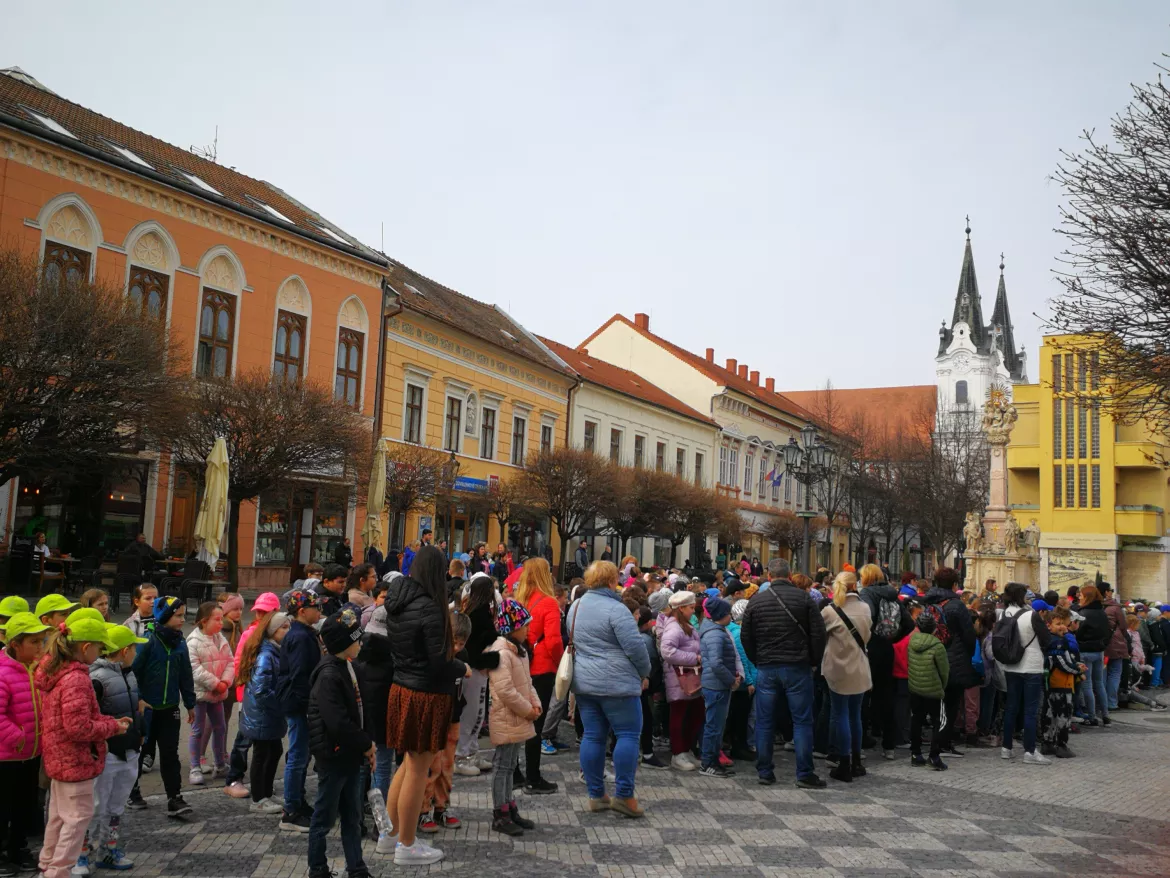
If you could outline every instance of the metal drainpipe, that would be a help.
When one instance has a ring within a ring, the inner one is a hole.
[[[374,444],[382,438],[383,411],[384,407],[386,342],[387,326],[390,318],[402,313],[404,307],[401,303],[401,299],[389,284],[385,278],[383,279],[378,358],[378,371],[375,399]],[[387,291],[394,293],[399,304],[392,310],[386,310]]]

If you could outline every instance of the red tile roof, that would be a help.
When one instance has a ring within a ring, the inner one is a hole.
[[[0,126],[16,128],[69,149],[95,156],[124,170],[181,189],[197,197],[220,204],[281,229],[288,230],[322,245],[379,265],[386,265],[385,257],[366,246],[272,184],[248,176],[122,124],[53,93],[16,67],[0,71]],[[55,132],[33,116],[35,112],[50,119],[68,131],[72,137]],[[195,176],[220,193],[219,199],[182,175],[181,171]],[[115,147],[125,148],[150,166],[143,166],[118,151]],[[287,222],[268,213],[262,205],[267,205],[287,218]]]
[[[538,337],[543,344],[575,370],[585,381],[596,384],[618,393],[663,409],[671,411],[704,424],[717,427],[717,422],[687,405],[637,374],[590,356],[586,350],[572,348],[544,337]]]
[[[873,438],[892,437],[907,433],[929,433],[934,423],[937,401],[937,388],[933,385],[910,385],[893,387],[863,388],[799,391],[785,391],[785,396],[806,408],[822,421],[827,419],[835,422],[829,426],[848,434],[858,434]]]
[[[781,394],[768,391],[764,386],[758,385],[721,366],[687,350],[637,325],[621,314],[615,314],[580,344],[578,348],[587,348],[589,342],[611,325],[619,322],[671,353],[720,384],[785,414],[799,422],[813,421],[813,415],[796,402]]]

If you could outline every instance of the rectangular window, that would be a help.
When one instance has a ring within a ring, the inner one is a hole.
[[[1077,408],[1077,412],[1078,430],[1077,434],[1078,450],[1078,458],[1084,458],[1088,456],[1088,407],[1082,402]]]
[[[1077,471],[1078,485],[1077,500],[1079,508],[1087,508],[1088,502],[1087,464],[1078,464]]]
[[[751,494],[753,485],[754,452],[748,451],[745,456],[744,487],[745,494]]]
[[[704,462],[704,456],[700,453],[695,453],[695,459],[694,472],[696,485],[702,485],[704,480],[703,466]]]
[[[306,317],[283,310],[278,310],[278,316],[273,371],[274,381],[298,384],[303,374],[303,359]]]
[[[796,502],[797,509],[803,508],[805,495],[805,485],[801,482],[797,481]]]
[[[584,448],[587,452],[595,453],[596,449],[596,445],[597,423],[586,420],[584,423]]]
[[[169,285],[169,279],[166,275],[135,265],[131,265],[127,295],[133,311],[142,315],[144,307],[149,316],[156,319],[165,318]]]
[[[481,422],[480,456],[482,459],[493,460],[495,455],[496,410],[491,408],[483,408]]]
[[[1100,508],[1101,504],[1101,469],[1099,464],[1091,464],[1091,476],[1092,480],[1091,491],[1091,502],[1092,508]]]
[[[678,478],[683,478],[685,474],[686,464],[686,453],[685,449],[679,448],[676,451],[676,462],[675,473]]]
[[[727,446],[721,446],[719,454],[719,470],[718,483],[722,485],[727,483],[728,456],[729,450]]]
[[[786,504],[790,504],[792,500],[792,479],[790,475],[783,478],[784,484],[784,500]]]
[[[231,374],[236,298],[232,295],[205,288],[203,292],[199,331],[197,363],[197,375],[201,377],[222,378]]]
[[[1090,385],[1092,390],[1098,390],[1100,386],[1100,367],[1099,352],[1095,350],[1090,353]]]
[[[729,476],[727,484],[734,487],[738,472],[738,448],[732,446],[729,450]]]
[[[634,467],[641,469],[644,465],[645,437],[636,435],[634,441]]]
[[[514,419],[512,440],[511,461],[512,465],[520,467],[524,465],[526,454],[526,432],[527,422],[525,418],[517,416]]]
[[[462,400],[448,396],[446,410],[444,440],[443,450],[456,452],[460,451],[460,444],[462,421]]]
[[[1086,356],[1084,352],[1077,352],[1077,370],[1078,374],[1077,381],[1077,390],[1084,391],[1088,389],[1087,371],[1088,367]]]
[[[423,430],[423,409],[424,391],[421,386],[408,384],[406,388],[406,408],[404,422],[404,440],[411,443],[420,444],[422,440]]]
[[[762,454],[759,468],[757,490],[757,495],[762,501],[765,497],[766,493],[766,481],[768,461],[767,454]]]
[[[1092,401],[1091,416],[1091,458],[1100,458],[1100,402],[1096,400]]]
[[[1058,464],[1053,467],[1054,487],[1054,507],[1061,507],[1063,504],[1063,489],[1062,484],[1063,466]]]
[[[665,468],[665,462],[666,444],[659,441],[656,445],[656,454],[655,465],[656,471],[662,472]]]
[[[1053,391],[1056,393],[1062,392],[1062,355],[1055,353],[1052,357],[1052,377]]]
[[[352,407],[359,407],[360,380],[364,343],[364,333],[343,327],[339,334],[335,379],[335,399],[343,400]]]
[[[1053,403],[1053,454],[1054,458],[1060,458],[1062,455],[1062,438],[1061,434],[1062,416],[1062,406],[1063,400],[1059,398],[1054,398]]]
[[[1075,483],[1074,466],[1071,464],[1065,464],[1065,507],[1073,508],[1075,500]]]
[[[615,464],[621,464],[622,431],[617,429],[611,429],[609,456],[611,462]]]
[[[772,503],[778,503],[780,499],[780,489],[779,478],[775,477],[778,473],[774,475],[772,482]],[[773,472],[779,469],[779,463],[778,460],[773,469]]]
[[[1065,458],[1073,458],[1075,449],[1074,420],[1075,414],[1074,409],[1077,407],[1071,399],[1066,401],[1065,408]]]
[[[552,425],[542,424],[541,431],[541,452],[546,453],[551,452],[553,443],[553,429]]]
[[[1066,392],[1072,392],[1074,389],[1074,358],[1072,354],[1068,354],[1064,356],[1064,388]]]

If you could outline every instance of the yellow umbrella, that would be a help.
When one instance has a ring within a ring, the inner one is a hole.
[[[386,478],[386,455],[385,440],[380,440],[375,451],[369,484],[366,520],[362,533],[363,546],[367,550],[372,546],[382,549],[382,534],[381,516],[385,502]]]
[[[220,546],[227,520],[229,479],[229,463],[225,439],[218,437],[206,462],[207,464],[203,496],[195,525],[194,536],[199,546],[197,557],[209,564],[213,573],[219,558]]]

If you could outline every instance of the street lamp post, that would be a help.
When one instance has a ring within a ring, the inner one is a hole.
[[[441,476],[447,495],[446,536],[448,543],[448,557],[453,557],[455,549],[453,535],[453,496],[460,466],[452,450],[448,461],[443,465]]]
[[[812,510],[810,494],[813,486],[829,477],[835,465],[836,455],[832,448],[822,442],[813,424],[807,424],[800,432],[801,442],[791,437],[784,449],[784,463],[787,474],[805,486],[805,508],[796,512],[804,520],[803,547],[803,571],[807,574],[811,569],[810,520],[817,514]]]

